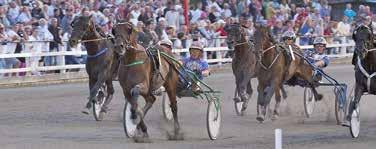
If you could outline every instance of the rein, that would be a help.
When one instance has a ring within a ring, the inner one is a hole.
[[[278,55],[274,58],[272,62],[268,67],[264,64],[262,62],[262,58],[264,54],[265,53],[272,49],[278,47],[275,45],[272,46],[262,51],[261,55],[259,55],[259,62],[262,67],[266,70],[269,70],[275,63],[281,54],[283,52],[279,51]]]

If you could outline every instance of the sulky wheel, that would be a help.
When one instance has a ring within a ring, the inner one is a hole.
[[[171,121],[173,120],[173,114],[170,107],[170,100],[168,95],[167,92],[163,92],[162,99],[162,107],[163,115],[166,120]]]
[[[221,119],[221,109],[220,105],[219,100],[218,100],[214,98],[214,99],[209,102],[207,112],[207,128],[208,134],[210,139],[213,140],[217,139],[220,133]]]
[[[135,135],[137,128],[137,124],[134,123],[131,118],[131,104],[129,104],[126,100],[123,113],[123,123],[124,129],[126,136],[130,138],[135,136]]]
[[[99,88],[97,95],[96,96],[96,101],[93,102],[93,111],[94,117],[96,121],[102,121],[103,119],[103,114],[105,113],[101,112],[102,107],[106,100],[107,94],[107,87],[105,83]]]
[[[342,89],[346,89],[344,88],[340,87],[338,91],[338,89],[335,90],[335,113],[337,124],[338,125],[344,124],[343,123],[343,122],[346,112],[346,91]],[[351,95],[351,93],[349,97],[353,96]]]
[[[314,110],[315,106],[315,98],[313,93],[311,89],[312,88],[305,87],[304,92],[304,108],[306,117],[309,118],[312,114]]]
[[[350,126],[350,132],[353,138],[357,138],[359,136],[360,128],[360,107],[359,102],[357,105],[354,100],[356,99],[353,96],[351,100],[350,98],[350,107],[353,108],[353,111],[351,115]]]

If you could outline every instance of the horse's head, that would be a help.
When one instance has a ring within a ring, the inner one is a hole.
[[[235,48],[234,45],[234,44],[239,43],[246,42],[245,40],[246,32],[243,27],[239,24],[229,24],[231,25],[226,25],[224,29],[227,33],[227,37],[226,41],[229,49]]]
[[[126,52],[127,49],[137,47],[137,30],[130,22],[126,22],[122,21],[122,22],[116,24],[113,28],[112,33],[115,37],[115,41],[114,46],[116,52],[122,55]]]
[[[71,36],[69,40],[69,44],[71,47],[75,47],[79,42],[81,40],[85,37],[84,36],[91,32],[95,32],[95,25],[93,19],[92,21],[92,16],[79,16],[74,19],[71,24],[72,28],[73,28]]]
[[[355,42],[355,52],[357,52],[361,59],[363,59],[367,56],[368,52],[368,50],[373,48],[374,47],[373,42],[373,37],[372,24],[368,24],[370,25],[359,25],[354,31],[352,37]]]
[[[275,42],[272,36],[268,27],[260,25],[255,25],[255,30],[253,38],[254,38],[254,43],[256,51],[262,51],[270,47]]]

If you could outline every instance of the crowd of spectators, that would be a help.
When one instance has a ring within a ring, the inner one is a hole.
[[[177,0],[138,0],[134,1],[120,0],[0,0],[0,54],[28,52],[39,53],[66,50],[71,50],[64,41],[68,39],[72,30],[70,24],[75,17],[86,14],[92,15],[97,26],[105,33],[109,34],[116,20],[128,20],[137,27],[140,32],[138,38],[142,45],[148,46],[150,42],[170,39],[173,43],[173,48],[187,48],[192,41],[199,40],[205,47],[224,46],[225,42],[216,39],[228,34],[223,30],[226,24],[237,22],[247,27],[250,37],[254,30],[254,23],[259,22],[269,26],[273,36],[278,40],[284,31],[292,30],[300,37],[297,42],[300,46],[311,44],[313,37],[320,36],[326,37],[329,43],[349,43],[351,34],[358,17],[364,19],[361,21],[376,21],[376,16],[372,12],[370,6],[360,5],[356,12],[351,4],[347,4],[340,21],[334,21],[331,17],[331,7],[326,0],[304,0],[300,3],[292,3],[288,0],[193,0],[189,7],[189,22],[185,22],[184,11],[181,2]],[[49,56],[45,57],[19,58],[6,58],[0,59],[0,69],[26,67],[39,65],[52,66],[59,63],[56,57]],[[75,56],[71,57],[66,56],[66,63],[74,64],[85,62],[76,59]],[[40,75],[39,71],[32,71],[31,75]],[[339,52],[333,48],[332,53]]]

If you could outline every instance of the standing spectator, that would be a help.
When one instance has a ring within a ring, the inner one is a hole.
[[[61,27],[64,33],[68,31],[68,27],[69,28],[71,23],[73,20],[73,8],[70,7],[65,11],[66,13],[62,19],[61,23],[60,24]]]
[[[192,17],[190,22],[192,23],[196,23],[200,18],[203,12],[200,8],[201,7],[201,3],[200,3],[196,4],[196,5],[194,10],[191,10]]]
[[[40,20],[38,19],[46,18],[46,15],[42,9],[39,2],[37,1],[35,1],[32,5],[33,7],[31,13],[32,17],[37,19]]]
[[[344,15],[348,17],[348,18],[351,23],[356,15],[357,15],[355,11],[353,9],[352,11],[352,6],[350,3],[346,5],[346,8],[344,12]]]
[[[51,41],[53,40],[53,36],[48,29],[47,22],[46,20],[42,18],[42,19],[39,20],[38,25],[40,25],[35,28],[38,30],[37,35],[39,40],[44,41]],[[42,42],[41,45],[42,48],[41,49],[42,52],[50,52],[50,42]],[[48,59],[50,58],[44,57],[41,62],[45,62],[47,58]],[[49,66],[50,61],[47,62],[47,66]]]
[[[136,26],[138,22],[138,17],[140,16],[141,12],[141,11],[138,4],[134,4],[131,8],[130,17],[130,22],[132,22],[132,24]]]
[[[32,18],[31,13],[30,13],[28,8],[25,6],[24,5],[21,9],[21,11],[19,15],[17,16],[16,21],[17,22],[29,24],[29,22],[30,22]]]
[[[51,19],[51,24],[48,28],[48,31],[51,33],[53,37],[53,41],[51,42],[50,43],[50,52],[54,52],[59,51],[59,45],[61,45],[62,44],[61,35],[62,30],[61,29],[58,24],[58,19],[54,18]],[[55,55],[54,57],[46,57],[45,65],[48,66],[52,66],[57,64],[57,60]]]
[[[16,45],[14,42],[18,42],[20,41],[20,37],[18,36],[16,32],[15,32],[11,29],[7,31],[5,31],[5,29],[4,25],[0,24],[0,40],[1,44],[0,53],[5,54],[13,54],[15,51],[17,43]],[[8,69],[15,68],[19,68],[20,64],[21,64],[19,60],[16,58],[5,58],[4,61],[5,64],[4,68]],[[12,76],[16,76],[16,72],[15,74],[14,72]],[[12,28],[15,29],[15,27]],[[7,76],[7,74],[4,75]]]
[[[228,18],[232,16],[232,12],[228,3],[225,3],[224,6],[223,12],[222,16],[224,16],[224,18]]]
[[[4,25],[5,27],[6,28],[10,26],[10,22],[7,17],[6,15],[5,8],[4,6],[0,6],[0,23]]]
[[[159,18],[157,28],[156,26],[156,30],[155,30],[158,36],[158,40],[168,39],[168,37],[165,28],[166,30],[166,22],[165,18]]]
[[[27,38],[27,42],[25,44],[25,52],[35,54],[40,54],[41,52],[41,43],[39,42],[34,42],[39,40],[37,36],[38,29],[33,31],[31,26],[27,26],[28,27],[25,27],[25,34]],[[31,71],[31,75],[35,75],[39,76],[41,75],[39,71],[36,70],[36,67],[37,69],[39,63],[40,57],[33,56],[33,57],[26,58],[26,67],[32,69]]]
[[[9,5],[8,14],[8,18],[10,22],[11,26],[12,25],[16,23],[16,19],[18,16],[20,12],[20,9],[18,5],[14,2],[10,2]]]
[[[165,17],[167,22],[167,26],[172,26],[176,29],[179,29],[180,28],[179,17],[179,13],[180,12],[176,11],[175,7],[170,7],[168,11],[165,13]]]

